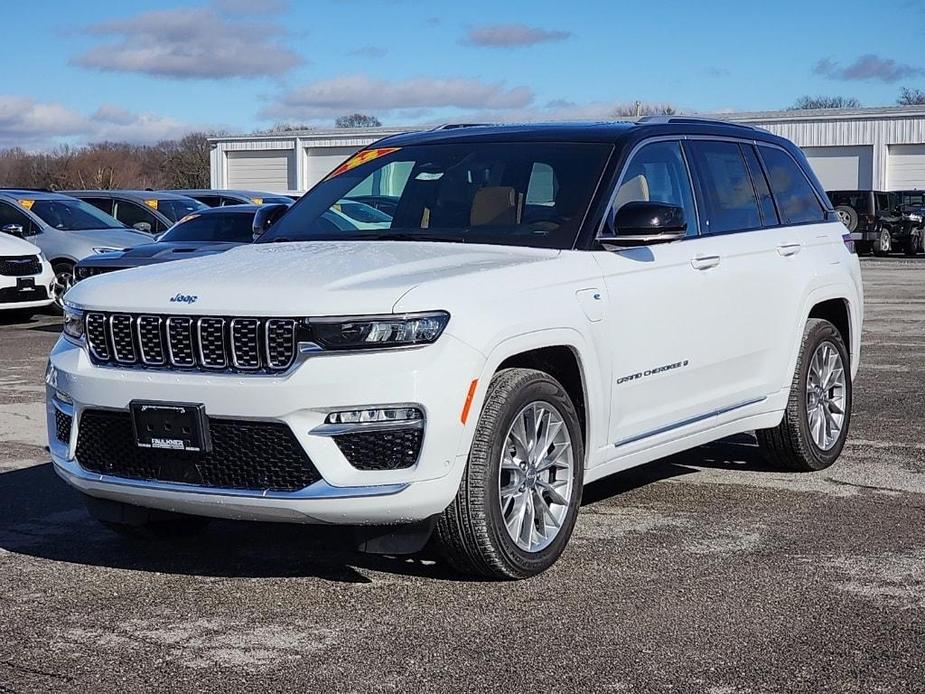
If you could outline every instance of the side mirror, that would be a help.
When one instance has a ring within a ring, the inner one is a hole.
[[[613,223],[613,235],[599,237],[599,242],[609,250],[617,250],[630,247],[670,242],[684,238],[688,227],[682,207],[670,203],[634,201],[625,204],[617,211]]]
[[[140,221],[133,224],[133,228],[139,231],[150,234],[152,231],[152,226],[150,222]]]
[[[4,233],[19,237],[21,238],[25,237],[24,228],[21,224],[8,224],[3,226],[0,230]]]
[[[289,205],[282,203],[271,204],[263,205],[256,211],[252,226],[252,231],[253,239],[256,240],[261,236],[289,209]]]

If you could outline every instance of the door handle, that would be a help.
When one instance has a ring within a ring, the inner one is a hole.
[[[706,270],[718,266],[720,262],[720,256],[716,255],[710,255],[708,256],[698,256],[692,259],[691,262],[692,267],[699,270]]]
[[[802,243],[796,242],[794,243],[786,243],[778,245],[778,251],[781,256],[791,256],[797,254],[802,248]]]

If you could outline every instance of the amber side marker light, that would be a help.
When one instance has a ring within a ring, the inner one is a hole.
[[[462,424],[465,425],[467,421],[473,399],[478,383],[478,379],[473,379],[470,384],[467,395],[462,410],[460,419]]]

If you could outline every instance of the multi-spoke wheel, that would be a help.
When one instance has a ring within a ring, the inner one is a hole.
[[[831,322],[819,319],[810,319],[806,325],[788,402],[781,424],[773,429],[757,431],[758,441],[772,462],[782,468],[803,471],[821,470],[831,465],[838,458],[847,436],[851,410],[852,392],[848,353],[841,335]]]
[[[60,311],[63,307],[63,298],[68,289],[72,286],[74,269],[70,263],[64,262],[60,262],[53,265],[54,280],[51,288],[54,300],[54,305],[56,309]]]
[[[562,385],[546,373],[528,369],[506,369],[497,373],[491,381],[476,429],[468,461],[457,496],[437,522],[436,539],[450,563],[460,571],[498,578],[523,578],[538,574],[551,566],[561,554],[572,532],[581,498],[584,453],[580,423],[575,407]]]

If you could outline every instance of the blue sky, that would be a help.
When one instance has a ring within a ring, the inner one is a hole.
[[[283,122],[330,126],[337,114],[361,110],[394,125],[462,119],[509,120],[606,116],[617,105],[637,100],[672,104],[691,112],[784,108],[804,93],[855,96],[865,105],[893,104],[901,86],[925,88],[925,52],[921,48],[925,0],[842,1],[712,2],[570,2],[542,0],[428,2],[412,0],[127,0],[37,0],[4,5],[3,85],[0,89],[0,145],[40,149],[57,143],[117,139],[152,141],[201,128],[241,133]]]

